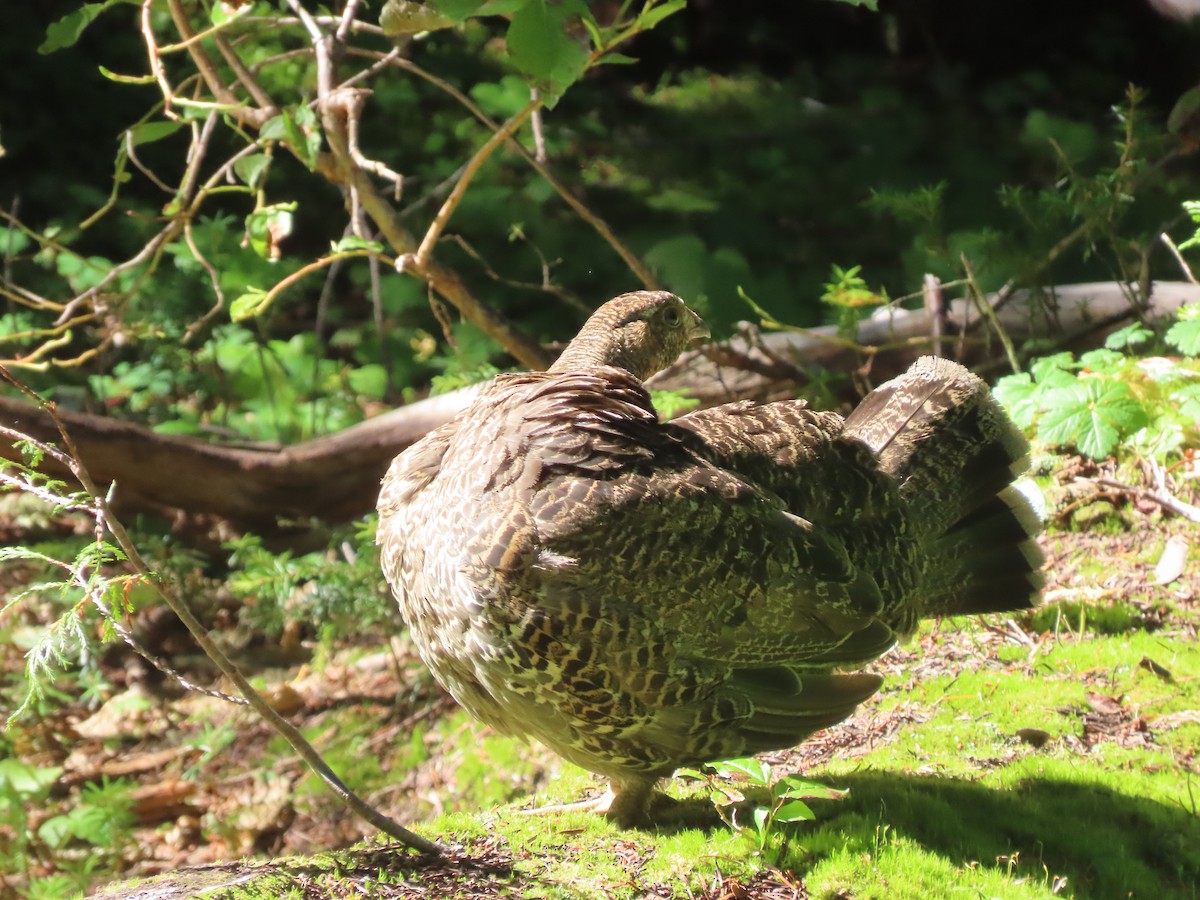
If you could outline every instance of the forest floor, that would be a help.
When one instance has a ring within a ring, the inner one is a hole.
[[[771,797],[727,771],[708,780],[676,778],[668,788],[691,811],[687,827],[623,831],[588,813],[523,816],[522,808],[594,796],[600,782],[539,748],[494,733],[470,721],[434,684],[405,639],[294,648],[301,661],[253,672],[275,706],[301,728],[347,782],[387,813],[449,848],[444,859],[421,859],[379,838],[342,808],[269,728],[239,707],[149,678],[132,655],[115,650],[101,661],[102,680],[65,683],[61,697],[7,729],[13,755],[0,761],[0,897],[67,897],[120,879],[166,877],[115,888],[110,897],[674,897],[707,898],[1100,897],[1197,898],[1200,886],[1200,584],[1194,559],[1179,572],[1156,570],[1170,541],[1198,544],[1195,524],[1129,506],[1124,525],[1111,517],[1094,528],[1047,533],[1047,602],[1030,615],[933,624],[874,664],[886,686],[850,719],[792,750],[764,756],[773,782],[796,773],[848,793],[807,800],[815,819],[786,825],[753,813]],[[10,705],[23,663],[19,628],[0,620],[0,710]],[[735,813],[736,831],[720,820],[709,797],[746,795]],[[21,579],[9,569],[0,590],[13,589]]]

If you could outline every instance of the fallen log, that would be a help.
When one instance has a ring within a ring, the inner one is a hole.
[[[189,437],[161,434],[142,426],[90,414],[59,412],[95,482],[117,485],[116,498],[122,509],[180,510],[229,519],[235,526],[266,534],[278,533],[288,520],[349,521],[373,508],[381,477],[393,456],[468,405],[477,388],[468,388],[408,405],[333,434],[280,449],[227,446]],[[654,388],[686,391],[706,405],[737,399],[785,396],[815,368],[845,371],[871,364],[871,379],[878,381],[900,370],[931,346],[935,329],[928,309],[884,311],[859,324],[857,344],[874,349],[867,352],[837,338],[833,327],[735,337],[708,353],[691,352],[651,383]],[[1058,287],[1050,300],[1017,293],[997,311],[1002,326],[1016,341],[1032,336],[1066,339],[1132,315],[1128,290],[1116,283],[1099,283]],[[59,435],[49,413],[23,401],[0,396],[0,424],[46,442],[59,443]],[[1157,283],[1143,315],[1162,318],[1183,303],[1200,301],[1200,286],[1181,283]],[[959,334],[981,334],[979,313],[968,302],[949,303],[942,326],[946,349],[955,349]],[[0,459],[21,460],[20,452],[7,440],[0,440]],[[67,477],[48,460],[44,471],[56,477]]]

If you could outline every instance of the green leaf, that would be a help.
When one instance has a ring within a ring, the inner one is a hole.
[[[475,14],[484,6],[485,0],[433,0],[432,5],[441,14],[458,23]]]
[[[637,63],[638,59],[616,52],[611,52],[606,54],[598,60],[597,64],[612,64],[625,65]]]
[[[1123,364],[1127,358],[1122,354],[1111,349],[1101,348],[1086,352],[1079,357],[1079,364],[1082,369],[1094,372],[1111,372]]]
[[[347,235],[331,246],[331,251],[336,254],[358,251],[365,251],[375,253],[384,253],[384,247],[381,243],[365,239],[356,235]]]
[[[259,136],[260,140],[273,140],[283,142],[310,170],[314,169],[321,142],[321,136],[314,111],[305,106],[296,106],[282,111],[278,116],[273,117],[264,123]]]
[[[272,159],[267,154],[258,153],[239,158],[234,164],[233,168],[236,175],[252,189],[256,190],[261,186],[262,180]]]
[[[813,820],[815,816],[810,807],[801,800],[794,799],[783,803],[776,811],[774,817],[775,822],[789,823]]]
[[[1200,356],[1200,317],[1193,316],[1185,320],[1183,310],[1180,311],[1180,320],[1169,329],[1164,337],[1166,341],[1176,348],[1182,353],[1189,356]],[[1198,308],[1194,307],[1190,309],[1196,310]]]
[[[449,0],[444,4],[421,3],[414,0],[387,0],[380,15],[380,24],[386,36],[393,39],[405,37],[412,34],[443,29],[453,26],[456,20],[461,21],[469,12],[459,17],[451,15],[447,8],[454,7],[479,6],[471,0]]]
[[[15,758],[0,759],[0,788],[10,789],[20,797],[26,799],[41,798],[56,781],[64,770],[58,766],[36,768]]]
[[[637,18],[636,23],[641,29],[646,30],[652,29],[665,19],[686,7],[686,0],[668,0],[668,2],[648,8]]]
[[[129,129],[129,133],[135,146],[152,143],[165,138],[175,133],[185,126],[180,121],[153,121],[139,124]]]
[[[1080,452],[1094,459],[1100,459],[1109,455],[1122,437],[1131,434],[1146,425],[1148,418],[1146,412],[1125,383],[1100,379],[1087,379],[1068,386],[1054,389],[1046,395],[1044,413],[1038,425],[1038,436],[1045,443],[1058,446],[1074,445]]]
[[[380,364],[367,364],[349,372],[347,377],[351,388],[356,394],[375,400],[381,400],[386,392],[388,380],[386,370]]]
[[[764,786],[770,783],[771,773],[769,766],[757,759],[751,757],[726,760],[713,764],[714,768],[719,772],[727,775],[733,772],[739,773],[746,776],[755,784]]]
[[[214,2],[210,12],[210,20],[213,25],[219,26],[250,12],[253,8],[253,3],[246,3],[231,7],[227,2]]]
[[[138,76],[129,75],[125,75],[111,71],[101,64],[98,68],[102,76],[107,79],[118,83],[129,84],[151,84],[155,82],[155,77],[150,74]]]
[[[842,799],[849,794],[849,790],[833,788],[819,782],[810,780],[798,775],[793,775],[780,780],[773,789],[773,795],[780,799],[826,799],[835,800]]]
[[[295,202],[266,205],[258,208],[246,217],[246,233],[252,248],[258,255],[271,261],[276,261],[281,257],[280,242],[291,234],[294,221],[293,213],[298,206]]]
[[[548,106],[552,107],[564,91],[581,76],[586,67],[588,53],[563,29],[568,10],[558,6],[549,6],[545,0],[530,0],[513,16],[507,34],[507,47],[514,64],[542,89]]]
[[[1130,349],[1146,342],[1153,336],[1153,332],[1137,321],[1110,334],[1105,341],[1105,347],[1112,350]]]
[[[267,292],[258,288],[251,288],[234,300],[230,307],[230,314],[232,321],[239,322],[256,316],[265,309],[264,302]]]
[[[1020,373],[1000,378],[992,393],[1005,409],[1018,427],[1025,430],[1032,426],[1041,407],[1040,399],[1043,391],[1041,387],[1033,383],[1031,376],[1027,373]]]
[[[99,3],[87,3],[48,26],[45,39],[37,49],[38,54],[46,55],[60,49],[73,46],[78,40],[87,26],[108,8],[119,3],[135,2],[132,0],[106,0]]]
[[[753,811],[753,820],[756,831],[760,837],[760,846],[761,844],[761,838],[765,838],[767,827],[767,820],[770,812],[764,807],[756,807]]]

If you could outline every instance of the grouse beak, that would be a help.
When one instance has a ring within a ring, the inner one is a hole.
[[[692,317],[692,321],[688,323],[688,343],[697,348],[701,342],[711,337],[711,333],[708,327],[703,321],[694,311],[688,310]]]

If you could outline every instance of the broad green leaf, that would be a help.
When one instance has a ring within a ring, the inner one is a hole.
[[[529,0],[512,18],[507,34],[507,47],[514,64],[542,89],[548,106],[552,106],[567,87],[581,76],[586,66],[588,54],[563,28],[568,11],[562,7],[548,5],[545,0]]]
[[[63,771],[63,767],[55,766],[42,768],[34,767],[16,758],[0,759],[0,787],[10,789],[22,798],[37,798],[42,796],[57,780]]]
[[[1126,383],[1101,379],[1087,379],[1065,387],[1055,389],[1047,393],[1044,405],[1045,411],[1038,425],[1038,436],[1044,443],[1060,446],[1073,445],[1082,453],[1094,459],[1100,459],[1109,455],[1122,437],[1133,433],[1147,424],[1147,416],[1143,407],[1131,394]]]
[[[1075,380],[1069,371],[1077,367],[1073,355],[1069,352],[1061,352],[1035,360],[1030,367],[1034,380],[1041,384],[1060,383],[1069,383]],[[1065,382],[1060,378],[1064,373],[1067,377]]]
[[[380,364],[367,364],[349,372],[347,378],[352,389],[356,394],[375,400],[381,400],[386,392],[388,379],[386,370]]]
[[[257,190],[260,186],[271,159],[267,154],[257,153],[238,159],[234,164],[233,168],[236,175],[252,189]]]
[[[1082,369],[1100,372],[1108,372],[1124,363],[1126,358],[1123,354],[1107,348],[1100,348],[1083,353],[1079,359],[1079,364]]]
[[[262,311],[264,301],[266,297],[266,291],[258,288],[251,288],[239,296],[231,303],[230,310],[231,319],[236,322],[255,317]]]
[[[39,827],[37,832],[39,839],[49,847],[55,849],[63,847],[74,835],[73,824],[68,815],[58,815],[48,819]]]
[[[1135,322],[1108,335],[1105,341],[1105,347],[1112,350],[1130,349],[1146,342],[1153,336],[1153,332],[1140,323]]]
[[[1184,354],[1190,356],[1200,356],[1200,318],[1193,316],[1185,320],[1183,311],[1181,310],[1180,321],[1176,322],[1166,333],[1165,340]]]
[[[999,379],[993,390],[993,394],[1005,409],[1018,427],[1026,430],[1032,426],[1040,409],[1041,387],[1033,383],[1031,376],[1027,373],[1019,373]]]
[[[776,822],[789,823],[812,820],[816,817],[809,806],[799,799],[792,799],[784,803],[776,810],[774,818]]]
[[[766,786],[770,781],[771,772],[769,767],[761,761],[751,757],[726,760],[713,764],[716,771],[726,773],[735,772],[746,775],[753,783]]]
[[[180,121],[152,121],[133,126],[129,131],[135,146],[156,142],[175,133],[185,126]]]

